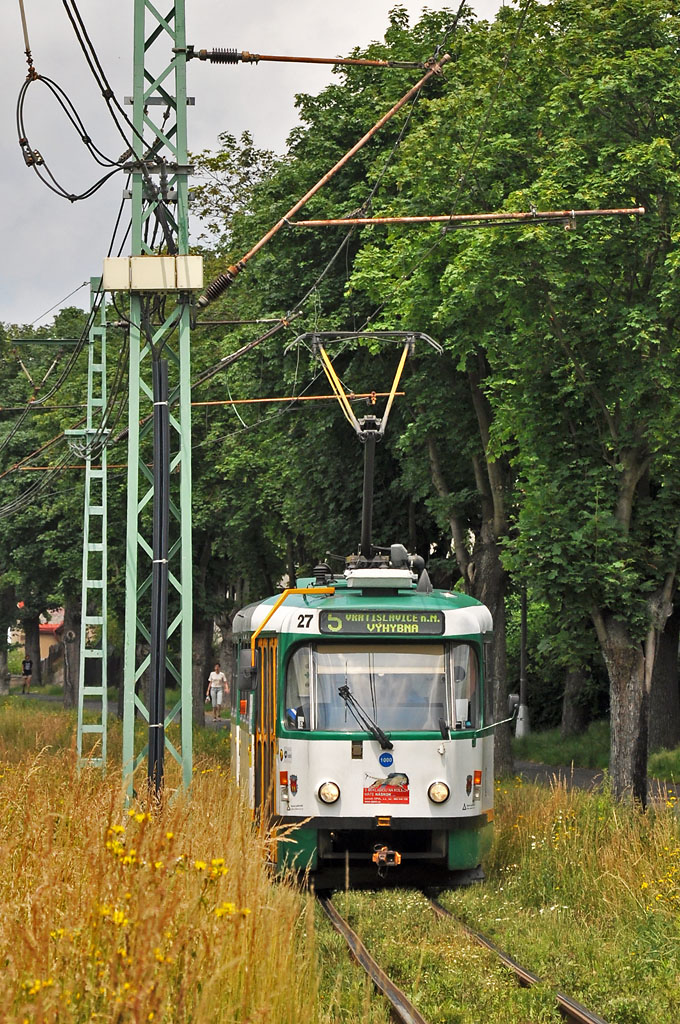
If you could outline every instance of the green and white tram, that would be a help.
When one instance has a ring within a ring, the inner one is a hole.
[[[236,679],[232,691],[232,770],[248,797],[255,816],[285,834],[273,853],[278,871],[288,866],[309,870],[319,886],[374,884],[389,871],[390,882],[463,881],[481,876],[480,862],[490,848],[493,824],[493,728],[485,709],[485,651],[491,638],[492,622],[488,608],[464,594],[433,589],[419,559],[408,556],[402,545],[393,545],[388,556],[349,559],[344,573],[335,576],[325,564],[295,588],[241,610],[234,621]]]

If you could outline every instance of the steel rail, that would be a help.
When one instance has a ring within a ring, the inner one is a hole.
[[[336,931],[343,936],[353,957],[365,971],[375,986],[390,1002],[395,1019],[402,1024],[429,1024],[410,1002],[405,995],[389,978],[367,950],[359,938],[338,912],[329,898],[317,895],[318,901]]]
[[[523,967],[513,958],[503,951],[484,935],[471,929],[456,918],[453,914],[434,899],[426,897],[433,910],[439,917],[455,921],[469,937],[498,956],[505,966],[512,970],[521,985],[528,987],[537,984],[544,984],[545,980]],[[608,1024],[604,1019],[575,1000],[556,990],[554,993],[558,1008],[569,1024]]]

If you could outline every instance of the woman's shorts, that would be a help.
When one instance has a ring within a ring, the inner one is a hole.
[[[212,704],[213,708],[221,707],[223,702],[223,688],[221,687],[219,688],[211,687],[211,694]]]

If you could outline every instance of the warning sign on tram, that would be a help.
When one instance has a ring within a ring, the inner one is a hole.
[[[392,636],[415,635],[441,635],[444,631],[444,614],[440,611],[400,611],[378,610],[358,610],[354,611],[321,611],[319,621],[321,633],[332,635],[352,634],[357,635],[381,635]]]

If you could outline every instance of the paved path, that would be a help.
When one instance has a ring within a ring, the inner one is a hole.
[[[550,785],[556,781],[560,783],[566,783],[568,788],[574,788],[593,790],[600,788],[604,779],[604,773],[600,770],[561,766],[552,766],[535,762],[515,761],[515,772],[529,780],[542,784]],[[650,778],[648,784],[650,797],[661,798],[680,794],[680,787],[673,783]]]

